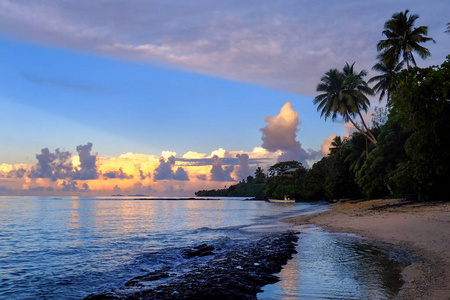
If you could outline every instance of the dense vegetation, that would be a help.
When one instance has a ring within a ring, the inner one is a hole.
[[[430,56],[430,51],[419,44],[434,40],[427,36],[427,26],[414,27],[414,22],[418,19],[418,15],[408,15],[408,10],[393,15],[385,24],[384,34],[386,38],[377,44],[379,62],[372,69],[381,73],[365,82],[366,71],[354,72],[354,64],[346,64],[342,70],[331,69],[322,78],[317,87],[319,94],[314,100],[322,116],[334,120],[340,117],[352,123],[358,131],[348,137],[337,136],[331,145],[329,154],[313,165],[311,169],[305,169],[299,162],[283,162],[270,167],[266,176],[260,167],[255,174],[256,180],[251,176],[239,183],[219,192],[224,196],[284,197],[284,195],[306,200],[354,198],[366,197],[370,198],[390,196],[415,198],[422,201],[450,199],[446,188],[450,183],[450,54],[442,65],[425,68],[416,67],[413,51],[423,58]],[[367,96],[380,93],[380,102],[386,95],[387,101],[386,108],[376,108],[372,123],[369,127],[362,116],[361,111],[367,111],[370,104]],[[285,171],[292,168],[296,170],[286,175]],[[199,191],[197,195],[203,195],[206,191]],[[371,89],[368,83],[376,83]]]

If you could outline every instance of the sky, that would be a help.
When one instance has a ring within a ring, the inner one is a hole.
[[[254,174],[255,167],[265,168],[279,161],[298,160],[308,167],[327,153],[330,142],[335,135],[345,136],[352,132],[351,124],[322,119],[312,102],[316,94],[316,86],[326,71],[355,62],[355,69],[369,71],[367,79],[377,74],[370,70],[376,62],[376,43],[382,39],[383,24],[395,13],[408,9],[419,16],[415,26],[428,25],[428,35],[437,42],[424,44],[433,55],[425,60],[416,58],[419,67],[441,64],[450,51],[450,34],[445,32],[449,18],[450,2],[442,0],[416,1],[286,1],[244,1],[100,1],[0,0],[0,195],[110,194],[191,195],[198,189],[222,188]],[[371,108],[384,105],[374,96]]]

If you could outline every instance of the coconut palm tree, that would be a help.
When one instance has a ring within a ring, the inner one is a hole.
[[[335,136],[332,142],[331,142],[329,150],[330,150],[330,154],[333,154],[340,153],[342,148],[344,144],[344,140],[340,137],[342,136]]]
[[[378,51],[383,51],[383,59],[386,64],[391,60],[398,62],[400,58],[406,62],[408,68],[410,68],[410,60],[415,66],[416,64],[413,54],[414,51],[423,59],[431,55],[428,49],[419,44],[429,41],[435,42],[433,38],[425,36],[428,34],[428,27],[424,26],[414,27],[414,22],[420,17],[414,14],[408,16],[409,10],[404,10],[406,11],[393,14],[392,18],[384,24],[384,30],[382,34],[385,35],[387,39],[379,41],[377,45]]]
[[[387,103],[390,103],[391,92],[395,91],[398,79],[397,76],[401,70],[403,66],[403,61],[397,63],[393,60],[388,61],[387,63],[382,59],[382,55],[378,55],[379,62],[375,64],[371,69],[383,74],[372,77],[368,82],[369,83],[377,82],[373,88],[376,93],[380,93],[379,101],[381,102],[385,95],[387,98]]]
[[[366,95],[374,95],[374,92],[363,79],[367,75],[367,71],[363,70],[358,73],[355,73],[354,68],[354,63],[350,66],[347,62],[343,69],[343,73],[345,77],[344,85],[345,85],[347,92],[351,94],[354,101],[353,108],[354,108],[353,112],[358,114],[363,125],[369,136],[368,138],[376,145],[376,139],[371,132],[368,127],[361,113],[361,109],[367,112],[370,105],[370,102]]]
[[[338,116],[342,116],[345,122],[350,121],[356,129],[366,136],[372,143],[376,144],[376,140],[371,133],[367,133],[357,125],[353,119],[357,113],[362,117],[360,112],[362,108],[366,112],[370,104],[369,100],[365,97],[364,93],[369,91],[365,88],[368,87],[366,82],[364,85],[362,78],[366,74],[365,71],[357,74],[353,73],[353,65],[350,67],[347,63],[343,73],[336,69],[330,69],[322,78],[316,89],[319,92],[324,92],[314,98],[313,103],[317,105],[317,110],[321,112],[321,117],[325,116],[325,120],[330,117],[334,121]]]
[[[368,157],[369,151],[373,146],[367,142],[367,138],[361,134],[357,133],[354,133],[349,141],[349,149],[346,159],[345,157],[345,162],[350,164],[349,170],[355,174],[362,166]]]

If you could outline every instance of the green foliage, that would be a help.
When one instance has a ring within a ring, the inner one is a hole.
[[[264,183],[266,180],[266,175],[261,167],[257,167],[256,171],[255,172],[255,183]]]
[[[200,190],[194,193],[197,196],[209,197],[212,196],[235,197],[254,197],[260,199],[264,198],[264,194],[265,184],[263,183],[249,183],[241,182],[235,185],[232,185],[228,188],[221,189],[205,190]]]
[[[268,179],[264,193],[265,193],[266,197],[282,198],[286,195],[288,195],[292,198],[298,199],[302,198],[301,187],[301,183],[307,171],[300,162],[294,161],[285,162],[279,163],[269,168],[269,173],[271,170],[274,175]],[[288,175],[284,175],[283,172],[294,167],[294,169],[297,165],[295,172]]]
[[[280,162],[268,168],[269,175],[269,177],[277,176],[280,175],[289,169],[292,169],[303,168],[302,164],[300,162],[294,161],[287,161],[285,162]]]
[[[322,93],[314,98],[313,103],[317,106],[317,110],[321,112],[321,117],[324,116],[325,120],[330,117],[333,121],[340,115],[346,122],[350,121],[356,129],[369,138],[372,143],[376,144],[377,141],[368,128],[361,114],[361,110],[367,112],[370,102],[366,95],[373,95],[374,92],[363,79],[368,74],[364,69],[357,74],[354,70],[354,63],[350,66],[347,62],[342,71],[336,69],[332,69],[325,73],[320,82],[317,86],[316,91]],[[365,129],[365,131],[358,126],[354,120],[358,115]]]
[[[424,26],[414,27],[414,22],[420,17],[414,14],[408,16],[409,10],[405,10],[404,12],[395,13],[384,25],[383,35],[387,38],[378,42],[377,48],[381,53],[382,60],[387,64],[395,64],[400,61],[400,57],[410,68],[410,61],[416,66],[416,63],[412,52],[418,53],[420,57],[424,59],[431,55],[428,49],[419,44],[429,41],[435,41],[431,38],[426,36],[428,33],[428,27]]]
[[[383,197],[390,194],[389,188],[393,188],[393,182],[391,178],[398,165],[406,159],[406,153],[404,149],[405,142],[409,134],[403,132],[395,119],[391,117],[387,123],[381,127],[381,132],[378,137],[378,142],[377,147],[370,152],[365,162],[356,174],[356,181],[366,196],[370,198]]]
[[[392,113],[397,119],[402,129],[410,135],[405,144],[405,149],[408,159],[400,164],[394,178],[403,191],[411,189],[415,192],[420,200],[442,199],[447,198],[446,189],[450,181],[450,143],[449,138],[450,134],[450,55],[440,67],[418,68],[402,71],[401,80],[397,90],[392,96]]]

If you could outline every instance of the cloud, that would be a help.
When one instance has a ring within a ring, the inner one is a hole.
[[[234,170],[233,166],[227,166],[223,167],[222,164],[222,160],[216,155],[215,154],[212,158],[213,162],[212,163],[212,167],[210,171],[211,175],[211,180],[214,181],[234,181],[234,180],[231,176],[231,172]]]
[[[71,153],[67,151],[60,152],[59,148],[55,150],[55,153],[51,153],[48,148],[41,149],[41,154],[37,154],[36,157],[38,161],[36,168],[33,168],[28,176],[31,178],[48,178],[54,181],[58,179],[62,179],[70,177],[73,173],[73,167],[71,161]]]
[[[207,175],[205,174],[197,174],[196,178],[200,180],[205,181],[207,180]]]
[[[321,151],[324,156],[328,155],[330,151],[330,146],[334,139],[337,135],[333,134],[332,134],[322,142],[321,147]]]
[[[89,142],[85,145],[79,145],[76,149],[78,153],[80,164],[80,168],[75,173],[73,178],[76,179],[84,180],[97,179],[98,177],[96,161],[97,163],[97,156],[90,153],[92,149],[93,144]]]
[[[298,130],[298,127],[301,123],[298,118],[298,112],[293,111],[291,102],[286,102],[284,106],[281,109],[279,114],[273,117],[268,117],[264,120],[269,124],[261,129],[262,133],[262,147],[268,151],[271,152],[281,151],[283,153],[278,157],[278,161],[286,161],[295,160],[300,162],[306,166],[308,165],[307,160],[312,160],[316,158],[320,155],[319,151],[308,150],[307,151],[303,149],[300,142],[296,140]]]
[[[67,192],[77,192],[81,190],[77,187],[77,182],[75,181],[71,181],[69,182],[63,181],[62,186],[62,191]]]
[[[249,164],[249,158],[248,154],[244,153],[245,154],[237,154],[236,157],[239,161],[239,165],[235,173],[236,173],[236,177],[238,180],[247,178],[252,172],[250,171]]]
[[[211,158],[215,156],[217,156],[221,158],[227,157],[226,156],[226,150],[222,148],[220,148],[217,150],[212,151],[211,155],[209,157]]]
[[[145,180],[147,178],[151,178],[151,173],[149,173],[149,172],[145,174],[140,168],[139,171],[139,177],[141,180]]]
[[[206,154],[204,153],[200,153],[192,151],[188,151],[187,153],[183,154],[182,158],[189,159],[202,159],[206,157]]]
[[[56,87],[74,90],[90,92],[100,92],[101,90],[100,88],[72,81],[73,80],[66,80],[51,78],[44,77],[31,74],[22,71],[21,75],[27,80],[32,83],[44,86],[52,87]]]
[[[153,177],[153,181],[164,180],[176,180],[185,181],[189,180],[188,174],[187,173],[182,167],[178,167],[178,168],[175,174],[172,168],[174,165],[175,167],[176,158],[172,155],[167,158],[167,160],[163,157],[160,158],[159,162],[159,166],[154,170]]]
[[[184,181],[188,181],[189,179],[188,173],[181,167],[178,167],[177,170],[174,175],[173,179],[175,180]]]
[[[8,164],[2,163],[4,164],[0,164],[0,178],[23,178],[27,173],[26,165],[22,164],[12,165],[13,164]]]
[[[448,41],[444,26],[448,22],[447,9],[436,10],[435,7],[449,7],[440,0],[418,1],[345,2],[336,7],[332,1],[304,1],[287,0],[281,5],[276,1],[265,0],[248,2],[236,1],[210,1],[200,0],[193,2],[166,1],[110,2],[106,9],[102,1],[79,0],[74,2],[58,1],[0,1],[0,30],[3,34],[50,45],[117,57],[121,59],[160,63],[188,70],[240,81],[255,83],[287,91],[312,95],[318,80],[330,67],[340,67],[344,61],[358,61],[364,69],[370,70],[376,59],[376,44],[381,37],[384,22],[395,12],[409,8],[420,16],[418,25],[427,24],[431,34],[438,43],[429,47],[433,56],[426,61],[430,65],[437,64],[446,58]]]
[[[102,174],[103,177],[105,178],[114,179],[112,178],[125,179],[132,179],[133,177],[133,175],[129,175],[123,172],[122,168],[118,168],[120,169],[116,171],[107,172]],[[144,177],[145,179],[145,176]]]
[[[175,158],[174,156],[170,156],[167,160],[163,157],[161,157],[159,161],[160,163],[158,167],[154,170],[153,177],[153,181],[162,180],[168,180],[173,179],[174,175],[172,168],[175,164]]]

